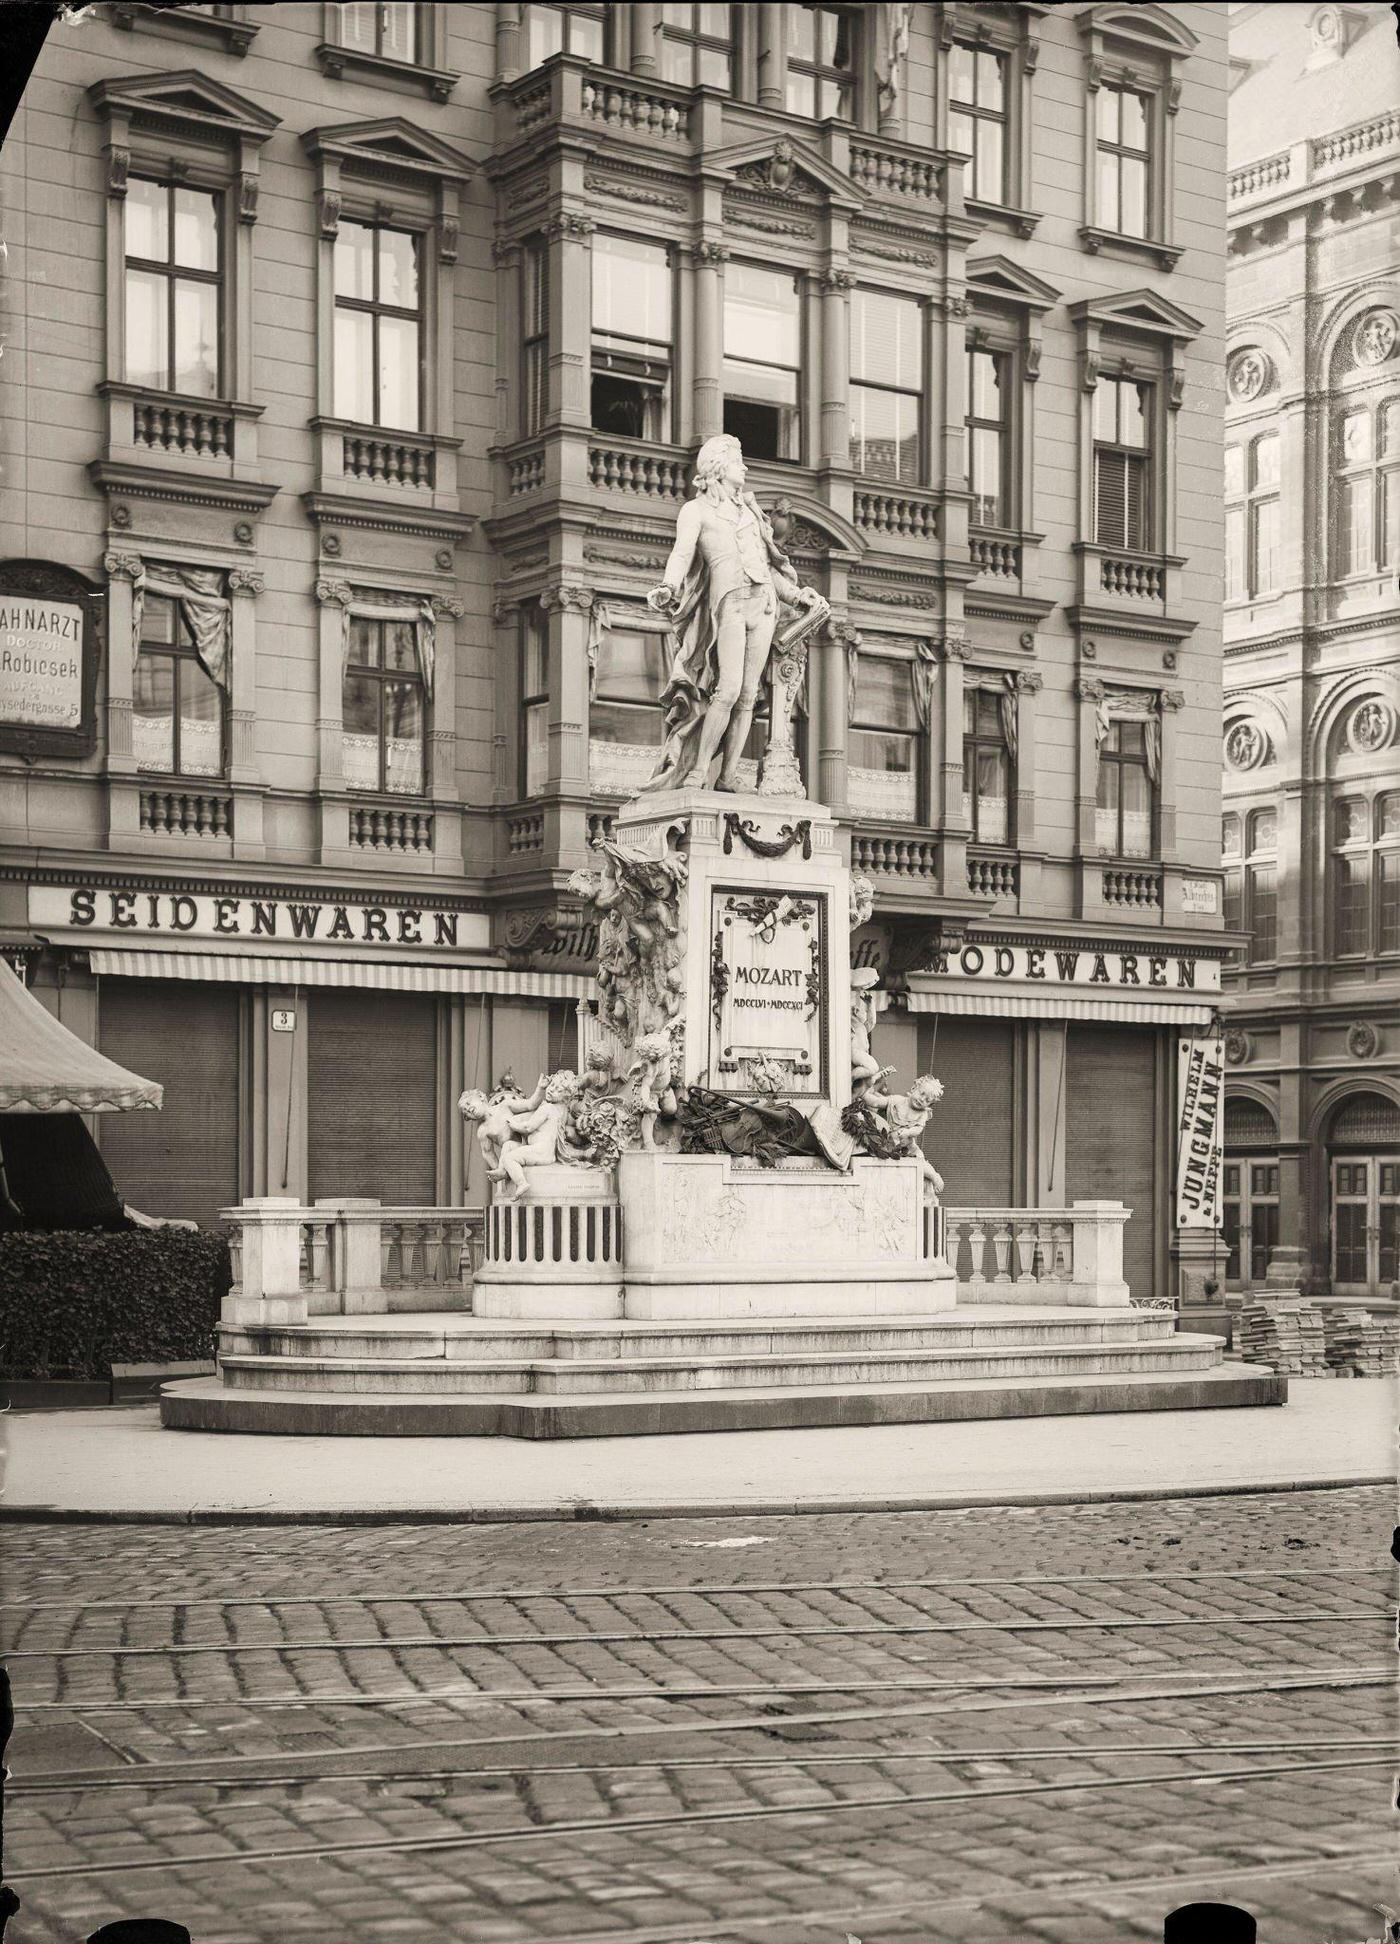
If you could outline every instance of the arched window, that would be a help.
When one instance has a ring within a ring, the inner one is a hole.
[[[1332,445],[1332,476],[1335,483],[1334,573],[1338,578],[1366,575],[1400,562],[1400,399],[1396,398],[1400,321],[1389,309],[1368,312],[1344,337],[1333,364],[1336,401]]]
[[[1333,946],[1336,956],[1363,956],[1400,952],[1400,792],[1388,792],[1372,797],[1358,791],[1337,797],[1332,808],[1331,851]]]

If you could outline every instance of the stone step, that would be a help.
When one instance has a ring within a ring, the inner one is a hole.
[[[1162,1341],[1175,1334],[1173,1314],[1143,1310],[1077,1311],[1062,1314],[979,1316],[947,1311],[924,1319],[759,1319],[710,1325],[698,1322],[531,1325],[482,1319],[448,1320],[445,1326],[388,1326],[374,1317],[267,1331],[225,1327],[220,1332],[222,1354],[455,1361],[702,1358],[781,1353],[825,1354],[924,1349],[966,1349],[1015,1342],[1041,1345]]]
[[[1110,1372],[1211,1369],[1221,1358],[1219,1338],[1177,1334],[1162,1342],[1041,1345],[1014,1342],[970,1348],[935,1348],[817,1354],[801,1352],[727,1357],[579,1359],[414,1359],[367,1357],[227,1355],[220,1360],[224,1382],[232,1388],[298,1390],[357,1393],[595,1395],[895,1383],[1032,1376],[1095,1376]]]
[[[1085,1379],[1048,1376],[914,1383],[885,1383],[564,1398],[397,1395],[340,1396],[315,1391],[255,1391],[232,1389],[209,1377],[165,1386],[161,1401],[161,1422],[169,1428],[288,1435],[517,1437],[537,1440],[705,1432],[894,1424],[1117,1412],[1278,1405],[1287,1399],[1287,1380],[1263,1368],[1220,1364],[1205,1370],[1105,1374]]]

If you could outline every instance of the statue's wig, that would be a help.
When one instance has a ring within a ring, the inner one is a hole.
[[[725,467],[736,457],[742,460],[742,447],[737,437],[729,434],[720,434],[711,437],[701,446],[695,462],[695,484],[698,490],[704,491],[719,480]]]

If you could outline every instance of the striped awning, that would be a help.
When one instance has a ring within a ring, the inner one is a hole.
[[[1160,1024],[1182,1027],[1207,1027],[1220,1009],[1218,1005],[1202,1004],[1198,998],[1181,1004],[1157,999],[1140,1001],[1096,996],[1073,996],[1065,993],[1023,994],[992,990],[979,992],[926,990],[909,990],[904,1004],[911,1013],[1042,1018],[1107,1022],[1133,1025]]]
[[[578,1000],[594,997],[597,987],[592,974],[504,969],[495,967],[275,955],[165,951],[123,950],[93,947],[89,953],[92,969],[98,976],[246,983],[292,987],[356,987],[424,994],[462,994]]]

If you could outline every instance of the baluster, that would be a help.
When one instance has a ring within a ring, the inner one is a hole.
[[[993,1234],[993,1245],[996,1264],[996,1271],[992,1280],[998,1284],[1011,1282],[1009,1266],[1012,1235],[1012,1227],[1007,1221],[998,1222]]]
[[[971,1287],[985,1287],[987,1280],[984,1272],[986,1233],[986,1228],[980,1221],[974,1218],[968,1230],[968,1239],[971,1256],[971,1264],[968,1282]]]
[[[1035,1266],[1035,1256],[1037,1236],[1036,1223],[1021,1218],[1015,1222],[1015,1241],[1019,1272],[1016,1279],[1019,1284],[1032,1284],[1036,1281]]]

